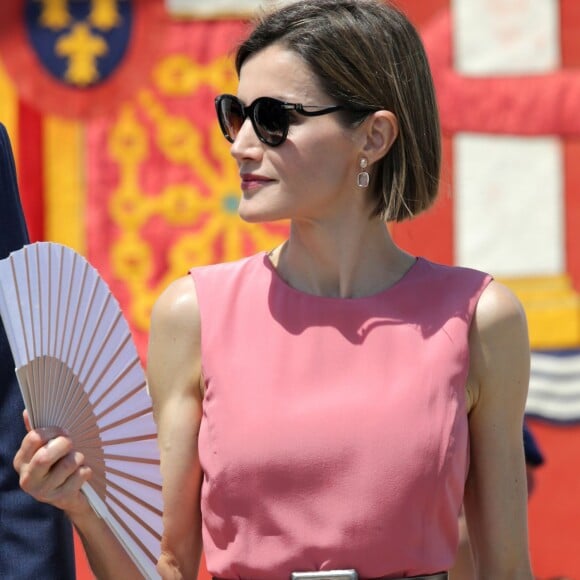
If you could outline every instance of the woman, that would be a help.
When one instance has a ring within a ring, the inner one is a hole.
[[[158,300],[152,318],[147,374],[158,424],[164,484],[164,536],[159,568],[164,578],[196,578],[202,541],[210,573],[217,578],[286,579],[296,572],[355,569],[360,578],[445,577],[457,551],[457,517],[464,498],[479,579],[531,579],[527,545],[525,474],[521,434],[529,361],[525,317],[514,295],[483,272],[439,266],[406,253],[394,244],[383,222],[411,217],[430,206],[437,192],[440,163],[439,124],[429,67],[419,37],[407,20],[393,7],[366,0],[305,0],[265,15],[237,53],[238,93],[216,98],[218,117],[241,175],[240,217],[250,222],[290,219],[290,238],[280,247],[235,263],[198,268],[172,284]],[[77,488],[88,475],[62,436],[50,444],[60,449],[44,462],[68,461],[61,492],[52,479],[43,496],[35,491],[42,474],[34,457],[35,445],[25,441],[17,468],[31,479],[22,486],[42,500],[54,493],[86,537],[96,567],[114,577],[119,550],[88,515]]]

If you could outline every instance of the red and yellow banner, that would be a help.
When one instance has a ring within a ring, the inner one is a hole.
[[[237,169],[229,154],[229,147],[215,121],[213,98],[221,91],[235,91],[235,79],[230,53],[233,42],[243,34],[246,25],[240,21],[196,22],[187,24],[173,23],[165,36],[166,44],[150,71],[150,79],[113,115],[90,121],[87,126],[87,179],[88,189],[87,222],[90,260],[97,265],[124,306],[140,345],[144,345],[151,306],[163,288],[194,265],[234,259],[279,244],[287,234],[285,225],[248,225],[238,218],[239,177]]]

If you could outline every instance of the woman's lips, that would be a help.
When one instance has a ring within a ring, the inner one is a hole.
[[[241,186],[244,191],[256,189],[273,182],[273,180],[264,176],[253,174],[241,174]]]

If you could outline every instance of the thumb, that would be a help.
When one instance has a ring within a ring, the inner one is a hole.
[[[32,427],[31,426],[29,415],[27,410],[25,409],[23,412],[23,418],[25,426],[27,431],[31,431]]]

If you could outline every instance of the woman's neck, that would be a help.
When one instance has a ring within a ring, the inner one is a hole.
[[[360,228],[353,228],[351,223],[347,231],[311,223],[292,223],[289,241],[271,252],[270,258],[282,278],[291,286],[307,293],[323,296],[349,298],[354,298],[371,295],[383,290],[396,283],[402,277],[415,261],[413,257],[399,249],[394,243],[384,223],[375,218]]]

